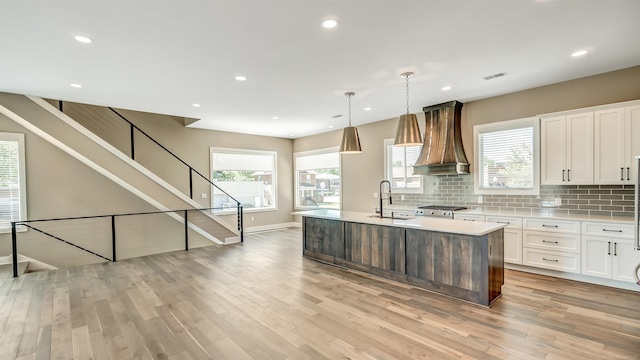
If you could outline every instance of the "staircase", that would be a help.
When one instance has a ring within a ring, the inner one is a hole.
[[[12,94],[0,93],[0,112],[50,143],[59,148],[155,207],[160,211],[168,211],[172,209],[199,209],[204,207],[192,198],[189,193],[185,194],[185,185],[172,180],[165,179],[133,159],[125,151],[133,152],[133,148],[127,149],[122,140],[113,144],[100,137],[43,99]],[[214,243],[225,244],[241,241],[241,216],[238,217],[239,226],[225,222],[208,211],[199,211],[189,214],[188,227]],[[178,213],[166,213],[175,221],[184,223],[184,219]],[[83,117],[85,124],[99,125],[99,122]],[[206,183],[206,189],[210,191],[210,184]],[[187,176],[192,177],[191,167]]]

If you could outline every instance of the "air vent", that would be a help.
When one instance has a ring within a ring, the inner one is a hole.
[[[502,73],[498,73],[491,75],[483,77],[484,80],[488,80],[504,76],[507,74],[504,72],[500,72]]]
[[[333,115],[332,118],[335,118],[333,119],[338,118],[339,118],[343,116],[344,115],[338,114],[337,115]]]

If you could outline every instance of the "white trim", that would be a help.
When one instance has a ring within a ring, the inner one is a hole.
[[[248,208],[243,208],[243,212],[277,211],[279,206],[278,195],[278,183],[277,178],[278,156],[277,151],[269,150],[259,150],[249,149],[229,148],[215,147],[211,146],[210,149],[209,165],[210,169],[207,175],[212,183],[217,184],[211,178],[214,170],[213,165],[213,156],[214,152],[219,153],[237,154],[246,155],[252,154],[261,155],[268,155],[273,156],[272,187],[274,204],[270,207]],[[233,213],[233,211],[221,210],[217,211],[213,210],[214,214],[223,215],[228,215]],[[214,192],[212,187],[210,198],[210,207],[213,208]]]
[[[616,288],[629,290],[637,292],[640,292],[640,287],[636,284],[632,282],[627,282],[619,281],[573,273],[570,273],[552,270],[532,267],[517,264],[505,263],[504,268],[514,270],[530,273],[571,280],[600,285]]]
[[[338,168],[340,172],[340,202],[339,209],[343,209],[343,180],[342,157],[339,152],[340,148],[337,146],[333,147],[297,152],[293,153],[293,164],[294,202],[293,207],[294,209],[303,210],[315,209],[318,207],[311,207],[299,206],[299,195],[298,190],[299,180],[298,171],[296,167],[296,158],[300,156],[306,156],[324,154],[338,152]]]
[[[389,189],[395,193],[404,194],[423,194],[425,186],[424,176],[419,176],[420,187],[417,189],[399,188],[393,187],[393,179],[387,179],[389,172],[388,166],[389,164],[388,152],[388,148],[394,146],[394,138],[383,139],[383,147],[384,155],[383,153],[384,165],[383,164],[384,171],[384,178],[390,181],[393,188]],[[405,150],[405,160],[406,158],[406,148]],[[405,163],[405,171],[407,166]],[[403,148],[402,146],[397,148]]]
[[[103,168],[94,162],[48,134],[47,133],[0,104],[0,112],[33,133],[72,156],[91,168],[142,199],[158,209],[162,211],[169,211],[171,210],[131,185],[121,179],[114,174]],[[204,237],[218,244],[223,244],[223,242],[193,224],[189,224],[189,228],[197,232]],[[172,212],[166,214],[181,223],[184,223],[184,219]]]
[[[268,225],[248,227],[245,227],[245,234],[266,231],[278,230],[287,228],[292,227],[301,227],[301,224],[297,222],[290,222],[288,223],[270,224]]]
[[[525,118],[478,125],[473,127],[474,164],[478,167],[474,172],[474,194],[485,195],[540,195],[540,121],[538,117],[529,117]],[[534,184],[533,189],[480,189],[479,187],[481,172],[479,168],[480,165],[479,136],[482,133],[486,133],[521,128],[528,127],[533,126],[533,170]]]
[[[630,101],[621,102],[588,107],[580,108],[561,111],[536,115],[536,117],[548,117],[563,116],[582,113],[587,112],[593,112],[602,110],[606,110],[616,108],[640,105],[640,100],[632,100]]]
[[[20,184],[19,183],[20,189],[20,220],[24,220],[28,218],[27,205],[26,196],[27,198],[26,187],[26,172],[25,149],[25,135],[22,133],[0,132],[0,140],[7,139],[7,141],[16,141],[18,145],[18,169]],[[11,233],[11,226],[6,227],[0,227],[0,234],[5,233]],[[15,230],[21,232],[27,231],[22,227]]]
[[[187,196],[160,177],[132,159],[127,155],[68,116],[60,111],[49,103],[41,98],[32,96],[26,96],[31,100],[79,132],[123,161],[163,187],[182,200],[186,202],[194,208],[200,208],[201,205]],[[213,214],[206,212],[202,212],[206,215],[214,219],[219,223],[230,231],[236,234],[238,233],[237,229],[225,222],[220,220]],[[214,237],[208,234],[207,238],[213,241]],[[215,239],[222,243],[219,239]]]

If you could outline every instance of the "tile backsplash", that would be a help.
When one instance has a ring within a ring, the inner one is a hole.
[[[616,216],[633,216],[634,198],[634,185],[573,185],[541,186],[540,195],[482,195],[483,200],[482,204],[478,204],[478,195],[474,194],[473,174],[464,175],[424,176],[425,186],[423,194],[404,194],[404,201],[398,196],[394,196],[394,205],[408,207],[433,204],[442,205],[458,205],[470,208],[484,208],[488,210],[548,210],[559,213],[570,214]],[[562,198],[562,205],[550,207],[542,205],[554,201],[555,198]]]

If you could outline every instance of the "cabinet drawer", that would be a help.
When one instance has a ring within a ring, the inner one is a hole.
[[[575,273],[580,273],[580,254],[570,253],[524,248],[523,251],[523,263],[524,265],[560,271]]]
[[[592,235],[596,236],[616,238],[633,239],[634,237],[634,224],[609,223],[601,222],[603,223],[591,222],[582,222],[582,235]]]
[[[485,221],[485,219],[484,215],[478,215],[462,214],[458,214],[454,213],[454,218],[455,220],[474,221]]]
[[[487,216],[485,222],[499,223],[505,224],[508,225],[504,228],[515,229],[521,229],[522,227],[522,218],[516,217]]]
[[[566,221],[543,219],[523,219],[523,228],[526,230],[547,231],[552,232],[567,233],[580,234],[580,221]]]
[[[562,234],[547,232],[533,232],[525,231],[523,235],[523,246],[533,248],[579,253],[580,251],[580,235],[568,234]]]

